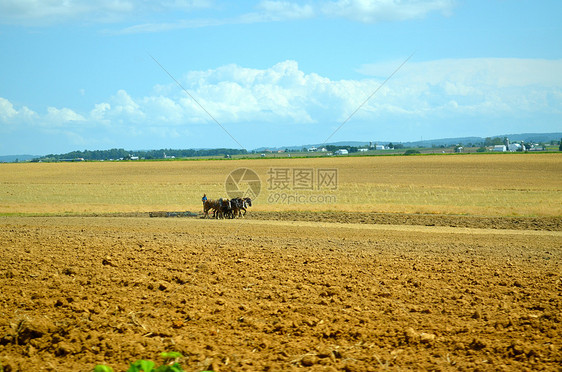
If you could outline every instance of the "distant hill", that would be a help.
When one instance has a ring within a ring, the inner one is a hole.
[[[341,141],[337,142],[334,142],[322,144],[312,144],[296,145],[276,147],[263,147],[257,148],[251,151],[258,152],[262,152],[268,150],[275,151],[288,149],[293,151],[296,150],[300,150],[304,148],[316,147],[319,148],[323,146],[331,145],[336,146],[350,146],[359,147],[369,145],[369,142],[355,141]]]
[[[23,161],[21,162],[28,161],[39,157],[41,156],[35,155],[29,155],[26,154],[22,155],[10,155],[0,156],[0,162],[12,162]]]
[[[438,139],[424,140],[409,142],[401,143],[406,147],[422,147],[445,146],[450,146],[460,144],[477,144],[485,142],[485,138],[479,137],[459,137],[457,138],[448,138]],[[499,136],[493,136],[492,138],[501,137]]]
[[[548,143],[553,140],[558,141],[562,138],[562,132],[557,132],[555,133],[534,133],[512,134],[505,134],[492,136],[484,138],[482,137],[467,137],[449,138],[429,140],[410,142],[403,143],[405,147],[423,147],[442,146],[440,145],[449,146],[459,144],[468,144],[470,143],[475,144],[484,143],[486,138],[500,138],[502,139],[506,137],[512,142],[520,142],[520,141],[537,143],[542,142]]]
[[[487,138],[502,138],[506,137],[512,142],[520,142],[520,141],[537,143],[542,142],[548,143],[551,141],[559,141],[562,137],[562,132],[556,132],[554,133],[534,133],[508,134],[496,135],[488,137],[465,137],[447,138],[423,140],[410,142],[403,142],[392,140],[352,141],[346,141],[334,142],[323,144],[312,144],[296,145],[276,147],[261,147],[252,151],[261,152],[266,150],[270,150],[274,151],[286,149],[293,150],[299,150],[303,148],[318,147],[329,145],[340,146],[349,146],[360,147],[373,143],[386,145],[387,143],[401,144],[405,147],[422,147],[445,146],[450,146],[460,144],[483,144]]]
[[[547,143],[551,141],[559,141],[562,137],[562,132],[557,132],[553,133],[535,133],[513,134],[508,134],[501,136],[496,137],[506,137],[510,139],[510,141],[541,142]]]

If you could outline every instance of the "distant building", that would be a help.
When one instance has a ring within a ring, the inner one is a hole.
[[[348,150],[346,149],[340,149],[336,151],[335,150],[335,155],[346,155],[348,154]]]
[[[378,150],[384,150],[386,149],[384,145],[377,145],[379,144],[375,145],[375,149]]]
[[[313,146],[313,147],[308,148],[308,152],[316,152],[317,150],[317,148]]]
[[[495,145],[492,150],[492,151],[497,152],[505,152],[506,150],[506,146],[504,145]]]
[[[522,147],[521,144],[515,143],[509,143],[509,145],[507,147],[508,151],[522,151]]]
[[[359,147],[358,152],[366,152],[369,150],[366,148],[360,148]]]

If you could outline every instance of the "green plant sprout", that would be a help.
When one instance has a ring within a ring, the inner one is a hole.
[[[182,353],[176,352],[164,352],[159,355],[164,359],[164,363],[157,368],[154,362],[147,360],[138,360],[133,363],[130,363],[129,369],[125,372],[185,372],[178,363],[178,359],[183,357]],[[111,367],[104,365],[96,365],[93,370],[93,372],[115,372]]]

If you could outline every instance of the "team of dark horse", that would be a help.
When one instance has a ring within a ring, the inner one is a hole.
[[[241,198],[237,197],[232,199],[225,199],[221,198],[216,200],[205,200],[203,203],[203,211],[204,213],[203,218],[208,218],[211,210],[213,211],[213,218],[230,218],[241,217],[245,216],[248,207],[252,206],[251,198],[247,197],[245,198]]]

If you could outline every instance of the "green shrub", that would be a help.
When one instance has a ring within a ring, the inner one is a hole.
[[[404,155],[410,155],[419,154],[421,153],[417,150],[413,149],[408,149],[410,150],[405,151]]]

